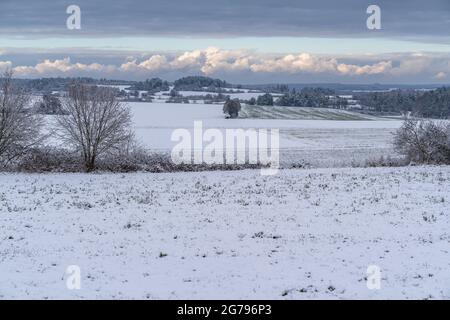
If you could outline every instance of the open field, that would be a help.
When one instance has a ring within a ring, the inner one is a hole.
[[[185,299],[350,299],[378,298],[401,299],[450,299],[450,293],[450,245],[448,203],[450,199],[450,167],[356,168],[337,168],[357,165],[382,156],[396,156],[391,147],[392,135],[402,121],[376,118],[353,119],[354,114],[335,110],[270,109],[260,119],[245,116],[235,119],[225,119],[220,105],[152,103],[130,103],[137,138],[147,149],[169,153],[175,143],[171,141],[172,131],[181,128],[192,130],[195,121],[202,121],[203,129],[280,129],[280,157],[282,168],[302,166],[308,169],[283,169],[273,176],[262,176],[258,170],[198,172],[194,173],[68,174],[0,174],[0,298],[78,299],[82,298]],[[81,290],[68,290],[66,268],[74,264],[81,268]],[[374,265],[381,269],[381,290],[370,290],[367,286],[367,268]]]
[[[450,0],[412,1],[304,1],[246,0],[151,1],[81,0],[76,1],[0,0],[0,300],[153,300],[149,317],[162,313],[184,320],[220,317],[279,318],[279,312],[306,315],[303,305],[286,300],[450,300]]]
[[[302,120],[387,120],[382,118],[354,112],[343,110],[324,108],[291,107],[277,106],[243,106],[239,116],[242,118],[275,119]]]
[[[0,174],[0,298],[113,298],[190,299],[245,298],[249,299],[362,298],[425,298],[450,299],[450,233],[449,205],[450,197],[450,167],[410,167],[402,168],[281,170],[277,176],[263,177],[258,171],[152,174]],[[81,269],[81,290],[67,290],[65,272],[68,265],[79,265]],[[369,290],[366,285],[366,270],[369,265],[380,266],[382,277],[380,290]]]
[[[176,143],[171,141],[171,133],[178,128],[185,128],[191,130],[195,121],[201,120],[204,128],[216,128],[222,130],[229,128],[240,128],[245,129],[256,128],[280,129],[280,160],[282,165],[286,167],[303,163],[315,167],[348,166],[355,164],[364,164],[367,159],[376,159],[382,156],[396,156],[392,149],[392,134],[401,125],[401,121],[369,117],[364,120],[336,120],[345,116],[356,117],[357,114],[331,109],[318,109],[304,110],[307,108],[284,108],[276,107],[273,112],[283,113],[287,119],[261,119],[251,118],[225,119],[220,105],[194,104],[144,103],[130,103],[134,116],[134,124],[138,139],[148,148],[159,151],[169,152]],[[300,118],[301,112],[310,114],[306,120],[294,120],[289,118]],[[313,115],[319,113],[326,119],[316,120],[309,120]]]

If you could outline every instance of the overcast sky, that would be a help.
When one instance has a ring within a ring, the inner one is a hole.
[[[171,79],[188,74],[201,74],[226,78],[230,81],[245,83],[282,82],[319,82],[450,83],[450,0],[405,1],[325,0],[230,0],[226,1],[208,0],[175,1],[165,0],[137,0],[133,1],[97,0],[46,1],[42,0],[0,0],[0,68],[13,68],[19,77],[70,76],[76,75],[126,79],[142,79],[155,76]],[[370,30],[366,28],[367,8],[371,3],[381,7],[381,30]],[[67,30],[67,7],[74,4],[81,8],[81,30]]]

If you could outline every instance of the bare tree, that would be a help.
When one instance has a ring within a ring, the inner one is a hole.
[[[394,138],[394,145],[397,151],[405,156],[408,160],[420,163],[450,163],[450,123],[446,121],[440,121],[421,119],[422,120],[410,119],[406,119],[403,124],[396,132]]]
[[[110,88],[90,86],[78,83],[75,83],[70,86],[68,95],[62,102],[62,111],[64,115],[57,116],[57,119],[60,135],[63,141],[67,143],[81,153],[84,166],[87,172],[94,170],[96,166],[96,162],[100,157],[116,151],[120,152],[124,145],[127,144],[132,136],[131,125],[131,116],[129,108],[117,101],[113,90]]]
[[[5,165],[25,154],[28,150],[41,142],[44,137],[40,134],[42,126],[42,118],[34,113],[29,107],[30,95],[24,90],[15,86],[12,81],[13,71],[6,71],[0,81],[0,164]]]

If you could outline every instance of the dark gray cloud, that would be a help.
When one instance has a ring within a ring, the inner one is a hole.
[[[406,0],[402,1],[384,0],[311,0],[307,1],[295,0],[175,0],[136,0],[132,1],[114,0],[58,0],[54,1],[34,0],[0,0],[0,34],[30,37],[56,35],[74,35],[65,28],[66,15],[65,10],[69,4],[78,4],[82,10],[82,29],[79,35],[104,36],[127,36],[131,35],[162,36],[174,35],[231,37],[236,36],[303,36],[352,37],[371,36],[402,37],[442,42],[449,40],[450,20],[450,0]],[[378,4],[382,10],[382,30],[369,33],[365,26],[366,10],[369,4]]]

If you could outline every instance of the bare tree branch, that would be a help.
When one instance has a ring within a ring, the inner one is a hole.
[[[22,156],[31,148],[42,142],[45,137],[41,135],[42,122],[42,118],[34,113],[29,107],[30,95],[23,90],[14,86],[12,80],[13,73],[10,70],[4,73],[0,86],[0,163],[4,166],[10,163],[14,160]]]
[[[97,87],[75,83],[70,87],[68,95],[62,102],[62,109],[63,115],[56,117],[62,140],[70,145],[80,152],[83,160],[86,171],[91,171],[95,169],[96,160],[100,157],[115,150],[123,148],[124,144],[128,143],[132,137],[131,126],[131,116],[129,108],[125,106],[116,100],[113,90],[109,88]]]

